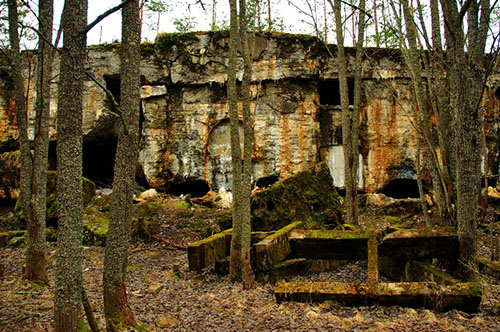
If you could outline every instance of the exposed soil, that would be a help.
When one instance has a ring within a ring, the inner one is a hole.
[[[231,283],[226,276],[219,276],[208,270],[198,273],[188,271],[186,251],[175,249],[161,242],[154,240],[146,243],[137,241],[130,250],[128,276],[128,293],[132,309],[141,325],[137,330],[144,331],[500,331],[500,319],[494,308],[500,301],[500,282],[490,277],[483,276],[485,291],[480,313],[470,314],[455,310],[444,313],[431,310],[406,308],[397,306],[387,307],[378,306],[344,307],[333,302],[317,303],[277,303],[274,298],[272,284],[257,284],[253,290],[244,291],[239,283]],[[4,279],[0,281],[0,331],[52,331],[53,287],[42,287],[30,284],[20,279],[25,249],[21,248],[0,248],[0,257],[5,269]],[[164,239],[183,245],[219,230],[212,220],[222,212],[200,207],[183,211],[172,208],[180,201],[172,198],[166,205],[161,220],[161,231]],[[84,247],[84,284],[100,325],[104,328],[102,289],[102,275],[104,247]],[[362,281],[366,276],[366,262],[360,261],[341,267],[335,271],[297,278],[315,280]],[[49,248],[48,269],[52,286],[54,282],[55,246]],[[199,230],[200,220],[208,220],[209,227]],[[489,249],[483,246],[481,250],[486,255]]]

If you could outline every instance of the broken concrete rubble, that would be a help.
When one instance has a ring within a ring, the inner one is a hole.
[[[255,192],[252,197],[251,209],[252,217],[252,230],[274,230],[279,229],[294,221],[302,221],[309,228],[329,225],[334,227],[341,224],[341,201],[333,184],[327,164],[323,162],[309,168],[260,191]]]

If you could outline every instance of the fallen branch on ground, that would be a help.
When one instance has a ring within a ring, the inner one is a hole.
[[[161,234],[156,234],[158,235],[152,235],[153,238],[173,247],[184,250],[187,250],[187,247],[182,245],[171,242],[165,239]]]

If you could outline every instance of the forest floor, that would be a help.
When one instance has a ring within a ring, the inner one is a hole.
[[[435,331],[500,331],[500,317],[495,309],[500,300],[500,281],[483,274],[484,294],[480,312],[473,314],[455,310],[442,313],[433,310],[408,308],[397,306],[385,307],[376,305],[355,307],[345,307],[333,302],[313,303],[275,302],[273,285],[257,283],[253,290],[243,290],[240,283],[231,283],[226,276],[220,276],[209,270],[198,273],[188,271],[187,252],[176,249],[157,240],[146,242],[135,242],[130,250],[128,269],[128,292],[129,300],[137,321],[141,323],[136,331]],[[55,246],[51,245],[48,251],[48,270],[52,286],[43,287],[22,281],[21,274],[25,248],[0,248],[0,258],[5,270],[4,277],[0,282],[0,332],[29,331],[52,331],[55,257]],[[207,225],[213,225],[213,221],[207,220],[221,213],[204,207],[191,208],[189,214],[173,208],[180,201],[176,198],[171,198],[165,204],[160,220],[161,232],[165,239],[183,245],[203,237],[198,228],[202,220]],[[104,247],[84,247],[83,282],[101,328],[104,327],[102,288],[102,278],[104,254]],[[366,279],[366,262],[360,261],[340,267],[334,271],[296,278],[302,280],[362,281]],[[484,252],[488,251],[484,246],[480,249]]]

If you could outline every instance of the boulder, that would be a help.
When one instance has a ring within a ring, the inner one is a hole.
[[[342,221],[340,197],[336,190],[327,164],[322,162],[277,183],[270,187],[254,193],[251,204],[252,214],[252,229],[264,231],[280,229],[289,224],[296,221],[303,221],[306,227],[312,228],[341,225]]]

